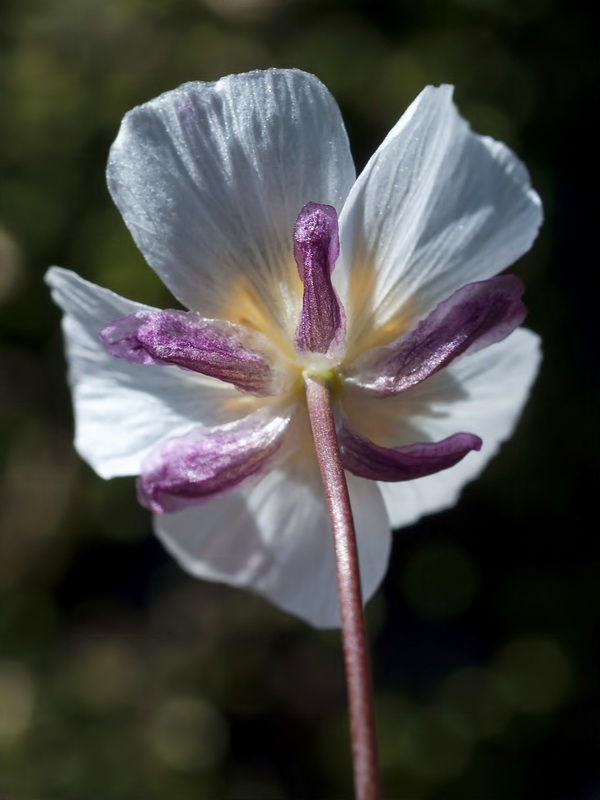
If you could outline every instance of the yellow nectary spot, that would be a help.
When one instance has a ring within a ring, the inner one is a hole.
[[[263,333],[282,354],[292,360],[296,360],[294,338],[302,304],[303,287],[294,264],[291,260],[289,266],[271,279],[267,292],[259,291],[250,279],[242,275],[230,284],[226,299],[216,316]],[[381,307],[376,307],[374,297],[374,269],[366,260],[362,266],[353,268],[350,280],[350,286],[345,302],[345,311],[347,322],[347,350],[344,362],[349,364],[367,349],[388,344],[408,332],[413,322],[409,303],[405,303],[401,311],[391,314]]]
[[[370,262],[365,261],[359,265],[353,264],[346,304],[348,336],[347,360],[351,361],[367,349],[388,344],[408,332],[411,322],[410,304],[405,303],[400,311],[389,315],[375,300],[375,281],[376,271]]]
[[[289,269],[290,275],[285,284],[280,284],[273,278],[268,297],[262,296],[248,278],[241,276],[230,286],[227,297],[219,316],[230,321],[256,330],[267,336],[273,345],[290,358],[294,357],[293,337],[301,303],[302,286],[293,262]]]

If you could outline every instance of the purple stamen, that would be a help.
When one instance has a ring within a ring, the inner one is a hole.
[[[465,285],[438,306],[409,333],[389,345],[368,350],[352,364],[345,374],[345,379],[382,397],[408,389],[440,370],[461,354],[473,353],[505,338],[521,324],[526,314],[526,309],[520,299],[525,287],[517,276],[507,275]]]
[[[309,202],[303,208],[297,218],[294,229],[294,255],[300,277],[304,285],[303,302],[295,339],[296,349],[299,354],[313,353],[327,355],[337,354],[343,350],[345,338],[345,317],[343,307],[332,285],[331,277],[339,252],[338,224],[336,210],[331,206]]]
[[[290,419],[287,415],[272,415],[259,411],[236,422],[210,429],[195,429],[185,435],[171,438],[160,445],[148,457],[142,467],[142,473],[138,481],[138,498],[141,504],[155,513],[168,513],[199,505],[222,493],[237,487],[245,481],[271,468],[281,450]]]
[[[231,383],[239,389],[260,396],[275,395],[281,390],[274,354],[266,337],[256,331],[222,320],[206,319],[192,312],[170,310],[166,311],[139,311],[111,322],[101,331],[101,339],[108,352],[131,363],[162,365],[174,365]]]
[[[344,420],[339,435],[341,456],[344,467],[359,477],[380,481],[395,482],[411,480],[434,474],[453,466],[461,460],[470,452],[480,450],[483,442],[477,435],[466,433],[457,433],[439,442],[416,443],[407,446],[387,448],[378,445],[353,431]]]

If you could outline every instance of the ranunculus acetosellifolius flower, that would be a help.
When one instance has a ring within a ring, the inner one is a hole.
[[[317,78],[295,70],[272,70],[227,77],[215,83],[189,83],[127,113],[109,158],[109,189],[143,255],[186,310],[156,310],[122,298],[61,269],[51,269],[48,280],[62,309],[75,408],[77,450],[101,476],[138,475],[139,500],[154,512],[156,533],[180,563],[194,575],[252,589],[317,626],[335,626],[339,620],[332,538],[305,403],[303,373],[317,373],[331,381],[340,446],[356,524],[364,595],[369,598],[383,578],[390,547],[390,530],[453,504],[464,484],[478,474],[514,428],[539,364],[538,337],[523,328],[522,284],[515,276],[497,276],[530,247],[542,219],[541,205],[522,164],[504,145],[473,133],[453,105],[451,87],[426,88],[403,115],[357,179],[338,105]]]

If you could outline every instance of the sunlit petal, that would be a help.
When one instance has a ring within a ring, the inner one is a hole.
[[[516,426],[538,370],[540,359],[540,338],[527,329],[518,329],[507,339],[473,355],[459,360],[403,395],[387,401],[370,401],[380,409],[382,403],[396,404],[399,412],[403,398],[410,394],[413,413],[410,423],[412,440],[438,441],[458,431],[468,429],[481,438],[483,443],[481,451],[470,456],[452,468],[432,476],[401,484],[379,483],[393,527],[399,527],[410,523],[423,515],[444,509],[455,504],[464,485],[479,475],[504,441],[511,436]],[[390,427],[390,436],[406,436],[408,427],[399,425],[395,433]]]
[[[225,77],[215,83],[189,83],[127,113],[109,159],[108,178],[110,191],[144,256],[181,303],[209,318],[221,318],[257,326],[266,322],[287,328],[293,337],[302,292],[293,259],[292,234],[298,212],[308,202],[326,203],[340,209],[355,177],[346,134],[336,102],[324,86],[313,76],[294,70],[269,70]]]
[[[255,488],[219,498],[200,508],[155,517],[155,528],[160,538],[185,569],[199,577],[253,589],[281,607],[318,627],[326,628],[339,626],[339,611],[331,529],[316,463],[294,459],[267,475]],[[385,572],[390,550],[390,526],[377,484],[348,475],[349,487],[357,531],[363,591],[366,600],[374,593]]]
[[[526,168],[507,147],[489,138],[475,135],[452,103],[452,87],[444,86],[438,88],[428,87],[416,99],[384,141],[357,180],[340,217],[341,258],[337,278],[343,298],[348,297],[346,308],[353,347],[368,346],[375,328],[387,342],[411,330],[415,323],[461,286],[491,277],[506,268],[530,248],[542,219],[540,199],[531,188]]]
[[[250,411],[239,392],[227,384],[173,367],[143,366],[116,359],[107,353],[100,340],[100,331],[112,319],[140,311],[151,312],[155,309],[130,301],[86,281],[69,271],[53,267],[46,276],[55,300],[64,312],[63,322],[75,415],[75,445],[82,457],[104,478],[139,474],[142,460],[160,440],[188,431],[192,426],[222,424]]]

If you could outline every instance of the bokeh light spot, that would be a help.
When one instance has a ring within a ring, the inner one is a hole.
[[[523,637],[512,642],[501,650],[496,660],[496,672],[504,678],[514,704],[519,711],[530,714],[544,714],[555,710],[566,698],[572,682],[572,669],[565,651],[555,641],[539,637]]]
[[[133,702],[137,695],[142,679],[141,666],[130,645],[125,642],[113,639],[86,642],[79,647],[74,655],[69,674],[69,682],[72,690],[88,708],[98,711],[109,711],[115,706]]]
[[[497,735],[505,729],[511,717],[513,709],[510,699],[510,693],[500,675],[484,667],[467,667],[457,671],[447,678],[440,688],[439,697],[442,704],[453,711],[461,719],[470,735],[475,739],[483,739]]]
[[[407,767],[426,784],[442,784],[459,775],[470,761],[472,750],[472,741],[465,733],[460,721],[444,707],[434,705],[425,708],[413,718],[412,729],[408,737],[407,760]]]
[[[10,236],[8,232],[0,228],[0,303],[11,298],[22,277],[22,254],[15,240]]]
[[[225,719],[217,709],[201,698],[182,696],[170,696],[158,705],[151,720],[148,732],[148,743],[155,756],[167,766],[173,769],[186,772],[194,772],[208,769],[218,764],[225,754],[228,742],[228,729]]]
[[[238,17],[254,19],[260,19],[271,16],[289,4],[292,0],[204,0],[206,6],[219,15],[225,17]]]
[[[0,661],[0,747],[9,745],[26,733],[30,725],[34,709],[35,689],[33,679],[29,671],[17,661]]]

